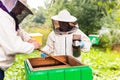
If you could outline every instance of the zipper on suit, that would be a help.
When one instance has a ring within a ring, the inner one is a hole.
[[[67,38],[65,36],[65,55],[67,55],[67,40],[66,42]]]

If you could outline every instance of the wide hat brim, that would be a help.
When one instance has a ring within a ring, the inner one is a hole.
[[[52,17],[50,17],[54,20],[66,22],[73,22],[77,21],[77,18],[73,16],[69,16],[69,18],[65,18],[64,16],[64,18],[60,17],[57,15]]]
[[[26,2],[22,0],[18,0],[21,4],[22,2],[22,6],[24,6],[24,9],[30,14],[34,14],[32,12],[27,6]]]

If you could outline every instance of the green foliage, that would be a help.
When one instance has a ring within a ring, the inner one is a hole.
[[[120,30],[118,29],[112,29],[104,28],[106,29],[101,29],[100,32],[99,36],[100,34],[100,45],[105,48],[111,48],[115,45],[119,45],[120,43],[120,35],[119,37],[120,33]]]
[[[85,54],[84,52],[82,55],[82,62],[88,65],[92,68],[93,72],[94,78],[93,80],[119,80],[120,78],[120,71],[119,73],[120,69],[119,67],[120,63],[119,65],[120,58],[120,54],[116,53],[118,52],[113,52],[108,49],[109,50],[104,51],[103,49],[97,48],[92,48],[89,53]]]
[[[112,34],[110,34],[115,36],[112,37],[113,41],[113,45],[117,45],[118,44],[119,46],[120,42],[120,35],[119,37],[120,33],[120,30],[118,29],[114,29],[113,31],[112,29]]]
[[[100,20],[101,24],[102,27],[111,28],[111,29],[118,28],[119,30],[120,26],[120,18],[119,20],[120,16],[120,10],[116,9],[113,10],[109,13],[110,14],[104,17]]]
[[[111,48],[112,43],[113,39],[112,41],[112,36],[109,29],[107,28],[103,28],[99,31],[100,39],[100,46],[102,46],[104,48]]]
[[[39,14],[38,16],[37,14],[33,21],[36,21],[34,22],[39,23],[44,24],[45,20],[45,16],[43,14]]]
[[[39,27],[39,28],[44,24],[46,20],[45,9],[41,7],[39,7],[38,10],[33,9],[33,11],[32,9],[33,15],[31,15],[27,16],[24,20],[20,25],[22,28],[27,29],[35,27]]]
[[[120,32],[119,28],[120,30],[120,21],[119,16],[120,18],[120,12],[119,7],[120,9],[120,4],[119,4],[113,9],[109,9],[108,13],[109,11],[109,14],[107,16],[103,17],[100,21],[102,28],[106,28],[103,30],[101,28],[101,32],[103,32],[102,36],[100,33],[101,37],[100,43],[102,47],[110,47],[110,48],[115,45],[119,45],[120,43],[120,37],[119,36]],[[104,34],[104,30],[107,28],[109,29],[109,32],[108,30],[106,34],[106,31]],[[114,2],[113,4],[115,4]]]
[[[26,60],[28,58],[40,57],[40,53],[37,51],[35,51],[29,55],[24,55],[26,54],[22,55],[19,55],[19,53],[16,57],[18,58],[16,58],[14,63],[5,73],[5,80],[26,80],[25,77],[24,64],[24,60]]]
[[[97,33],[97,29],[98,31],[101,27],[99,21],[102,16],[103,18],[103,14],[101,14],[98,10],[98,6],[93,4],[86,4],[81,7],[83,8],[81,12],[80,10],[81,14],[80,12],[81,15],[78,15],[78,22],[81,30],[87,34],[87,35],[92,34],[93,34]]]

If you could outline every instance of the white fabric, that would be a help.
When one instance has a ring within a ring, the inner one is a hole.
[[[66,22],[73,22],[77,21],[77,18],[73,16],[66,10],[63,10],[59,12],[58,15],[56,15],[52,17],[50,17],[54,20]]]
[[[29,41],[27,40],[31,39],[30,35],[22,29],[21,28],[17,31],[18,33],[18,34],[22,39],[24,41]]]
[[[12,11],[12,10],[15,6],[18,0],[1,0],[3,4],[7,9],[9,12]],[[28,0],[19,0],[22,4],[26,5],[27,1]]]
[[[3,4],[7,9],[9,12],[14,8],[18,0],[1,0]]]
[[[20,29],[21,30],[17,31],[15,29],[15,22],[13,18],[11,16],[1,9],[0,10],[0,69],[1,67],[4,71],[5,70],[12,65],[15,58],[15,54],[18,53],[31,53],[34,49],[34,48],[33,44],[31,44],[27,42],[30,38],[27,34],[27,33]]]
[[[48,53],[54,53],[54,55],[68,55],[73,56],[72,46],[72,42],[73,34],[80,34],[81,36],[81,40],[83,40],[85,44],[83,48],[82,47],[81,51],[86,52],[88,52],[90,50],[91,44],[89,39],[81,30],[77,29],[76,31],[70,34],[62,35],[55,34],[53,30],[50,34],[49,33],[48,39],[45,46],[42,50]],[[78,56],[77,59],[79,59]]]

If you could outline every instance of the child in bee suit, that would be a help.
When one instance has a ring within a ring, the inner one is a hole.
[[[45,47],[44,46],[42,50],[45,52],[49,53],[53,53],[55,55],[66,55],[73,56],[77,59],[80,60],[80,51],[86,52],[88,52],[90,49],[91,44],[89,39],[78,27],[77,22],[77,18],[73,16],[66,10],[63,10],[59,12],[58,15],[56,15],[52,17],[51,16],[53,26],[53,30],[48,36],[48,37]],[[81,49],[76,51],[79,51],[78,54],[78,56],[74,56],[73,46],[74,44],[74,36],[77,35],[76,40],[78,41],[75,43],[78,47],[79,46],[81,47],[78,49]],[[48,56],[43,53],[41,53],[41,57],[45,57]]]

